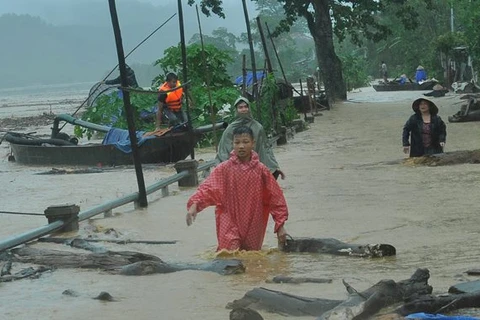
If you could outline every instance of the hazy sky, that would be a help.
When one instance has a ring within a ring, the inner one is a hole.
[[[91,4],[92,16],[104,16],[108,17],[108,0],[0,0],[0,15],[6,13],[25,14],[29,14],[33,16],[39,16],[49,23],[56,25],[81,24],[89,24],[89,20],[96,20],[94,19],[86,19],[79,16],[76,10],[82,4]],[[220,27],[225,27],[231,32],[237,35],[246,31],[245,26],[242,2],[241,0],[223,0],[224,11],[226,19],[219,18],[215,14],[208,18],[201,14],[202,27],[204,34],[210,34],[213,29]],[[178,0],[116,0],[117,10],[119,13],[119,17],[122,23],[122,17],[120,13],[122,8],[122,3],[128,2],[130,8],[132,3],[139,2],[144,6],[150,4],[160,8],[165,17],[157,17],[161,20],[177,12]],[[191,7],[187,5],[188,0],[182,0],[185,23],[196,21],[196,11],[195,6]],[[250,20],[256,18],[254,2],[246,0]],[[194,32],[189,27],[186,31],[188,37]],[[167,12],[170,8],[172,12]]]
[[[64,60],[84,61],[91,68],[71,69],[79,64],[66,61],[58,68],[54,61],[50,64],[44,63],[40,56],[35,56],[41,60],[30,61],[33,65],[38,67],[35,74],[59,72],[57,69],[62,69],[64,74],[58,75],[59,79],[67,79],[67,75],[76,74],[78,79],[82,73],[92,74],[92,79],[99,76],[93,72],[102,73],[115,63],[117,58],[108,4],[108,0],[0,0],[0,15],[8,13],[19,14],[26,14],[40,18],[54,27],[50,37],[44,34],[38,38],[40,43],[50,47],[58,45],[57,50],[63,52],[60,56]],[[124,51],[128,52],[142,41],[148,35],[170,17],[177,12],[178,0],[115,0],[121,28]],[[161,57],[165,49],[178,44],[180,40],[178,15],[171,20],[158,32],[144,43],[128,59],[129,64],[136,63],[149,64]],[[226,19],[219,18],[215,15],[208,17],[201,14],[200,18],[203,34],[210,35],[216,28],[223,27],[237,36],[246,31],[242,2],[241,0],[223,0],[223,6]],[[6,67],[10,65],[11,77],[30,78],[31,74],[17,71],[25,69],[24,59],[18,58],[24,51],[16,52],[22,43],[18,43],[9,50],[0,50],[0,69],[3,73]],[[196,8],[187,5],[188,0],[182,0],[184,17],[185,37],[187,42],[199,30],[196,13]],[[64,44],[62,35],[69,32],[81,42],[77,45],[86,51],[85,54],[77,55],[66,53],[61,50],[68,51]],[[254,2],[247,0],[250,21],[256,18]],[[2,29],[5,40],[10,36],[11,31]],[[2,63],[8,64],[2,67]]]
[[[33,8],[56,4],[64,6],[70,4],[77,4],[82,2],[86,3],[91,2],[95,2],[103,4],[107,4],[108,0],[0,0],[0,14],[7,13],[29,13]],[[223,0],[224,9],[227,16],[239,16],[243,18],[243,8],[241,0]],[[143,3],[149,3],[155,6],[172,6],[172,9],[176,10],[178,2],[177,0],[129,0],[129,2],[133,2],[137,1]],[[246,1],[249,12],[253,13],[255,8],[254,3],[250,0]],[[184,10],[188,10],[187,0],[182,0]],[[117,7],[120,6],[123,0],[116,0]],[[199,0],[196,0],[198,4]]]

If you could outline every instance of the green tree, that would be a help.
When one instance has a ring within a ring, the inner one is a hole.
[[[191,115],[196,125],[207,124],[216,121],[215,115],[222,106],[231,103],[238,97],[239,93],[238,89],[234,87],[227,72],[227,66],[232,60],[228,52],[220,50],[214,46],[209,44],[205,45],[203,53],[201,44],[195,43],[187,46],[186,50],[188,75],[190,83],[188,87],[189,96],[193,105],[191,111]],[[179,44],[177,47],[170,47],[164,51],[164,56],[156,61],[155,65],[159,67],[163,70],[163,74],[158,75],[153,81],[153,85],[157,86],[164,82],[167,72],[175,72],[182,79],[182,69],[181,48]],[[211,106],[215,114],[211,115]],[[210,84],[208,88],[206,86],[207,82]]]
[[[361,43],[362,39],[370,39],[374,41],[379,41],[388,37],[392,32],[390,28],[383,24],[379,18],[381,12],[390,4],[395,6],[396,13],[400,18],[403,25],[410,29],[414,29],[418,22],[415,7],[405,0],[385,0],[381,1],[373,0],[339,0],[335,1],[327,0],[276,0],[282,4],[286,17],[280,24],[279,30],[289,31],[292,24],[300,17],[305,18],[314,42],[317,60],[327,93],[332,99],[346,99],[346,86],[343,78],[341,61],[335,52],[334,41],[334,33],[342,42],[348,34],[354,43]],[[210,15],[210,11],[224,18],[221,0],[199,0],[204,14]],[[196,0],[189,0],[189,4],[193,4]],[[424,0],[427,4],[431,4],[431,0]]]
[[[242,64],[240,57],[241,56],[236,47],[240,40],[237,36],[229,32],[228,32],[226,28],[221,27],[213,30],[211,35],[203,35],[203,39],[204,45],[210,45],[226,53],[230,56],[231,60],[226,62],[226,71],[232,80],[235,76],[239,74],[239,70],[241,70]],[[200,34],[196,32],[189,41],[189,45],[194,44],[201,45],[201,41]]]
[[[455,15],[455,22],[454,31],[458,31],[463,33],[465,37],[465,43],[468,47],[468,53],[472,56],[474,67],[480,65],[480,30],[478,27],[480,24],[480,1],[462,0],[456,0],[450,2]]]
[[[316,69],[314,50],[314,45],[305,19],[299,19],[293,22],[289,32],[273,32],[280,26],[280,22],[286,19],[285,11],[281,3],[275,0],[256,0],[256,9],[260,18],[264,35],[266,39],[266,43],[273,69],[280,72],[280,62],[287,78],[294,82],[301,78],[314,73]],[[255,42],[257,42],[261,52],[263,53],[263,48],[260,42],[260,37],[256,19],[250,22],[252,29],[252,35]],[[268,31],[272,32],[272,39],[278,54],[279,59],[277,59],[271,41],[268,36]],[[242,39],[246,39],[246,34],[242,34]]]

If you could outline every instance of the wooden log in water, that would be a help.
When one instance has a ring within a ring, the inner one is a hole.
[[[42,249],[38,249],[30,247],[25,247],[11,250],[13,254],[12,262],[27,263],[50,266],[60,268],[82,268],[105,269],[111,269],[142,261],[163,261],[155,256],[138,252],[126,251],[109,251],[102,253],[84,253],[70,252],[58,250]]]
[[[393,280],[382,280],[366,290],[361,292],[357,291],[344,282],[350,296],[343,302],[334,308],[321,315],[317,320],[343,319],[345,320],[356,319],[367,319],[374,315],[383,308],[405,300],[415,296],[430,294],[433,288],[428,284],[429,272],[427,269],[417,269],[415,273],[408,279],[397,282]]]
[[[303,297],[261,287],[248,291],[241,299],[239,299],[227,304],[227,309],[248,308],[258,310],[263,310],[274,313],[295,316],[317,316],[331,309],[340,304],[343,300],[336,300],[315,298]]]
[[[303,277],[296,277],[280,276],[276,276],[266,282],[271,283],[293,283],[297,284],[302,283],[331,283],[332,279],[321,278]]]
[[[143,244],[154,244],[158,245],[165,244],[174,244],[178,242],[175,240],[162,241],[160,240],[137,240],[123,239],[125,240],[117,239],[90,239],[70,238],[45,237],[37,240],[40,242],[47,242],[63,244],[68,244],[69,241],[76,240],[81,240],[87,242],[102,242],[118,244],[130,244],[134,243]]]
[[[131,275],[144,275],[156,273],[167,273],[184,270],[195,270],[215,272],[224,275],[238,274],[245,272],[245,267],[241,261],[236,259],[217,259],[203,263],[195,264],[172,264],[164,262],[158,257],[151,255],[138,252],[126,251],[120,251],[116,252],[112,251],[88,253],[80,253],[46,249],[37,249],[30,247],[25,247],[11,250],[13,254],[9,259],[14,262],[38,264],[58,268],[78,268],[99,269],[107,271],[112,274]],[[0,256],[1,260],[5,256]]]
[[[474,281],[462,282],[454,285],[449,288],[448,293],[458,294],[461,293],[469,293],[480,292],[480,280],[478,280]]]
[[[350,294],[348,299],[343,301],[315,298],[301,297],[278,291],[271,290],[264,288],[255,288],[247,292],[241,299],[230,302],[226,307],[230,309],[241,308],[249,308],[257,310],[264,310],[275,313],[294,316],[319,316],[321,320],[334,319],[340,319],[344,320],[353,319],[366,319],[374,315],[381,309],[399,302],[414,296],[429,294],[432,292],[432,287],[428,285],[429,273],[428,269],[419,269],[408,279],[397,282],[390,280],[382,280],[365,291],[359,292],[354,289],[345,283],[347,290]]]
[[[396,254],[396,249],[392,245],[386,244],[365,244],[365,245],[345,243],[336,239],[330,238],[299,238],[287,237],[286,243],[282,248],[283,251],[288,252],[299,252],[322,253],[347,256],[364,257],[377,257],[392,256]]]
[[[445,296],[437,296],[429,295],[421,296],[416,299],[406,303],[395,311],[402,316],[418,312],[433,313],[446,313],[455,310],[465,308],[480,308],[480,291],[472,293],[456,294]]]
[[[259,313],[254,310],[247,308],[238,308],[232,310],[229,315],[229,319],[232,320],[263,320],[263,318]]]
[[[9,282],[22,279],[34,277],[38,277],[41,273],[49,271],[52,271],[52,268],[41,266],[37,268],[30,267],[23,269],[20,271],[12,275],[8,274],[0,276],[0,282]]]
[[[475,150],[471,150],[455,151],[425,156],[408,158],[403,160],[403,164],[415,166],[417,165],[428,166],[441,166],[461,164],[476,164],[480,163],[480,148]]]
[[[466,271],[466,272],[468,275],[472,275],[476,276],[480,275],[480,268],[478,269],[471,269]]]

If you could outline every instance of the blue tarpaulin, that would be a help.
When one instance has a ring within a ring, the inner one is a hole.
[[[457,315],[459,316],[447,316],[439,314],[416,313],[415,313],[407,316],[406,319],[419,319],[440,320],[479,320],[480,318],[476,317],[466,316]]]
[[[128,130],[116,128],[111,128],[107,133],[102,142],[103,145],[114,145],[120,150],[126,153],[131,153],[132,151],[130,139]],[[137,143],[138,147],[146,141],[146,140],[155,138],[155,136],[151,136],[143,137],[145,131],[136,131]]]
[[[253,82],[253,72],[249,71],[246,76],[246,82],[247,86],[251,86]],[[266,76],[266,72],[264,71],[257,71],[256,74],[257,80],[259,80],[265,77]],[[243,75],[239,75],[235,80],[235,84],[237,85],[241,85],[243,82]]]

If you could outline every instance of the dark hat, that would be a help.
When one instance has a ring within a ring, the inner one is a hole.
[[[422,100],[427,102],[429,105],[429,111],[431,115],[435,115],[438,114],[438,107],[431,101],[427,99],[423,98],[419,98],[412,103],[412,108],[415,113],[419,113],[419,105]]]

